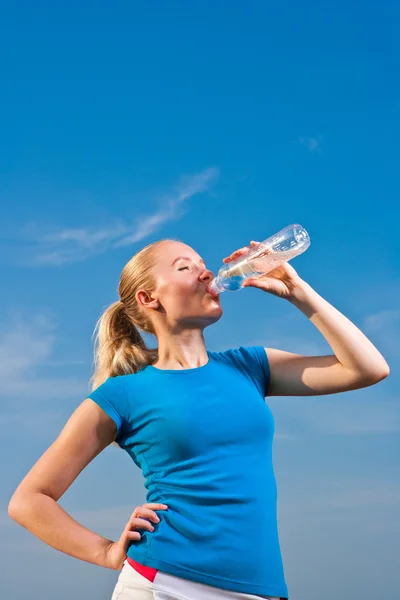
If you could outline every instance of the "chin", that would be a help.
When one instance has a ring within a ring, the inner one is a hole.
[[[223,311],[221,307],[218,307],[218,310],[213,311],[212,315],[210,315],[210,320],[211,318],[213,323],[218,321],[222,316],[223,315]]]

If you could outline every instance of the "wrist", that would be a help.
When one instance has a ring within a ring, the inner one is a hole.
[[[302,282],[302,284],[297,287],[294,293],[290,297],[289,301],[305,315],[311,319],[315,313],[319,312],[323,307],[324,302],[320,295],[308,284],[306,282]]]
[[[301,279],[293,289],[290,296],[287,299],[293,304],[297,306],[305,302],[309,301],[314,291],[308,283]]]
[[[110,551],[114,543],[113,541],[105,538],[104,537],[96,550],[94,563],[99,566],[112,569],[115,569],[115,567],[112,563],[112,558],[110,555]]]

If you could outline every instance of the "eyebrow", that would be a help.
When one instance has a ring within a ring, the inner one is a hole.
[[[176,258],[171,265],[172,267],[178,260],[182,259],[191,260],[193,260],[192,258],[185,256],[180,256]],[[200,259],[200,263],[201,261],[204,265],[205,263],[206,262],[202,259]]]

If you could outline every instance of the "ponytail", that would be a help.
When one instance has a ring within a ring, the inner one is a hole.
[[[158,348],[148,348],[139,332],[141,331],[156,335],[152,321],[149,315],[145,314],[136,299],[136,293],[140,288],[152,293],[156,286],[153,269],[159,259],[163,243],[173,240],[165,239],[150,243],[133,256],[124,267],[121,274],[118,290],[120,300],[109,306],[97,322],[94,334],[95,340],[94,373],[90,381],[94,390],[110,377],[135,373],[158,359]]]
[[[95,330],[95,373],[91,379],[92,389],[96,388],[110,377],[135,373],[154,361],[157,357],[159,350],[148,348],[138,330],[128,315],[124,305],[121,301],[117,301],[108,307],[98,321]]]

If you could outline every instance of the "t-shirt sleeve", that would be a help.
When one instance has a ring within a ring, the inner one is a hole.
[[[267,394],[270,378],[270,368],[267,354],[263,346],[258,346],[244,347],[242,346],[235,349],[230,349],[224,352],[237,367],[245,371],[257,387],[264,399]]]
[[[116,442],[120,438],[122,431],[127,420],[127,399],[125,389],[119,377],[110,377],[105,382],[89,393],[87,397],[91,399],[106,412],[107,415],[115,422],[117,429]]]

